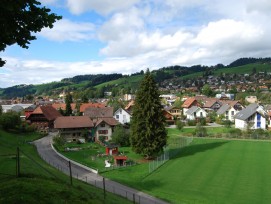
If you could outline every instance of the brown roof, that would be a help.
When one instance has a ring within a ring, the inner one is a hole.
[[[57,110],[50,105],[48,106],[42,106],[40,107],[45,117],[49,120],[54,120],[58,117],[62,116]]]
[[[188,108],[192,105],[194,101],[195,101],[197,100],[193,97],[190,98],[186,99],[188,100],[185,100],[182,106],[184,108]]]
[[[43,114],[47,120],[52,121],[50,120],[54,120],[58,117],[62,116],[57,110],[50,105],[46,105],[48,106],[40,106],[35,109],[29,116],[28,118],[32,116],[31,115],[39,114]]]
[[[227,104],[233,107],[235,105],[240,102],[236,100],[220,100],[220,102],[224,103],[222,104]]]
[[[60,110],[58,109],[66,110],[66,104],[64,103],[53,103],[52,105],[55,109]],[[73,102],[71,105],[72,110],[75,110],[76,106],[75,102],[74,104]]]
[[[211,108],[216,102],[221,103],[217,100],[219,99],[214,99],[210,98],[212,99],[207,99],[204,104],[203,107],[206,108]]]
[[[115,126],[119,124],[119,123],[116,119],[112,117],[113,118],[104,118],[100,119],[97,121],[95,126],[97,126],[101,123],[104,122],[111,126]]]
[[[95,108],[99,108],[106,107],[105,104],[99,103],[85,103],[81,104],[80,108],[80,112],[85,112],[86,108],[95,107]]]
[[[90,108],[86,108],[84,112],[84,115],[89,117],[92,118],[108,118],[113,117],[113,107],[102,107],[98,108],[94,107],[88,107]]]
[[[92,121],[89,117],[85,116],[61,116],[63,117],[59,117],[55,120],[54,125],[55,128],[87,128],[94,127],[94,125]]]

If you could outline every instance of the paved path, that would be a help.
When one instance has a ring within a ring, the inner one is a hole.
[[[108,179],[105,179],[101,176],[92,172],[89,168],[82,166],[84,165],[78,165],[72,162],[71,166],[72,172],[73,177],[84,181],[95,186],[103,189],[103,178],[105,181],[105,190],[126,198],[137,203],[144,204],[166,204],[166,202],[154,197],[147,194],[113,181]],[[69,166],[69,160],[66,158],[57,154],[53,149],[51,145],[52,139],[52,135],[49,135],[38,140],[34,142],[37,148],[38,152],[43,159],[51,165],[68,175],[70,175]]]

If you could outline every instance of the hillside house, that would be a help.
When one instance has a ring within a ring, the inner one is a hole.
[[[194,120],[202,118],[206,118],[207,116],[207,112],[203,109],[199,107],[195,106],[193,106],[186,111],[186,115],[188,120]]]
[[[265,111],[264,112],[263,107],[255,103],[253,104],[251,104],[239,112],[234,116],[235,120],[235,128],[243,129],[244,130],[248,128],[253,129],[266,129],[267,122],[266,121],[267,115]]]
[[[222,116],[223,116],[224,120],[229,120],[233,122],[235,118],[233,117],[240,111],[235,109],[235,108],[228,104],[224,104],[218,109],[217,114],[217,115]]]
[[[182,115],[182,113],[181,109],[175,106],[173,106],[165,108],[166,111],[170,113],[173,117],[173,118],[178,119],[180,119]]]
[[[122,108],[119,108],[114,114],[113,116],[116,120],[122,124],[130,123],[131,118],[131,114],[129,112]]]
[[[94,121],[95,127],[95,140],[101,140],[100,136],[101,137],[104,137],[104,140],[107,141],[111,140],[111,137],[114,130],[114,127],[120,123],[116,120],[116,119],[112,117],[113,118],[105,118],[99,119],[96,121]]]
[[[163,109],[162,112],[165,118],[166,122],[168,125],[172,125],[175,124],[174,116],[169,112],[167,110]]]
[[[71,141],[86,140],[84,139],[91,140],[92,138],[92,130],[94,127],[94,125],[92,121],[89,117],[85,116],[61,116],[63,117],[58,117],[54,122],[54,128],[58,130],[59,136],[62,136],[67,141]]]
[[[193,106],[201,107],[201,105],[198,101],[198,99],[197,101],[194,97],[190,97],[192,98],[187,98],[189,99],[185,100],[182,106],[183,110],[183,115],[186,115],[187,110]]]
[[[206,99],[206,100],[202,107],[203,107],[204,110],[209,111],[214,111],[216,112],[222,105],[222,104],[219,100],[211,98],[210,98]]]

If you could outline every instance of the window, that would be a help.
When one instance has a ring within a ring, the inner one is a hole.
[[[98,133],[101,134],[108,134],[108,130],[99,130]]]
[[[234,115],[234,111],[231,111],[231,115],[233,116]]]
[[[119,115],[116,115],[116,119],[119,119]]]
[[[228,115],[228,111],[226,111],[226,115]]]
[[[105,123],[103,123],[102,122],[101,127],[105,127]]]
[[[122,109],[120,109],[120,114],[122,114]]]

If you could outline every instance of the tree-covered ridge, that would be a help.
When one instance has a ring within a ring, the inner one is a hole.
[[[75,76],[71,78],[65,78],[60,81],[37,85],[19,85],[7,88],[0,89],[0,97],[5,98],[24,97],[28,95],[34,95],[38,96],[42,95],[51,96],[56,96],[65,91],[79,92],[89,98],[97,98],[104,97],[104,92],[112,92],[112,96],[122,95],[126,93],[134,93],[138,88],[139,82],[142,78],[144,74],[143,70],[129,75],[124,75],[116,73],[112,74],[82,75]],[[201,78],[207,79],[211,75],[215,76],[222,75],[221,79],[224,80],[230,79],[230,77],[224,77],[223,75],[236,74],[233,76],[240,77],[236,75],[255,72],[263,72],[267,73],[271,72],[271,58],[241,58],[226,66],[222,64],[218,64],[213,66],[195,65],[189,67],[176,65],[174,66],[163,67],[157,70],[152,70],[153,77],[160,87],[164,87],[170,84],[179,86],[188,87],[195,82],[195,86],[201,87],[205,84],[202,84],[204,80],[196,81],[194,80]],[[257,79],[251,78],[252,82]],[[236,65],[246,64],[241,66]],[[258,62],[256,63],[249,63],[251,62]],[[190,81],[192,83],[186,83]]]

